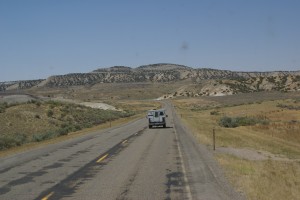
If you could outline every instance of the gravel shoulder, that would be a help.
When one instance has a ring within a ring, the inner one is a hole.
[[[212,152],[208,150],[206,146],[199,143],[197,141],[191,132],[183,125],[173,109],[172,105],[168,104],[168,107],[173,110],[174,123],[176,131],[178,135],[179,140],[183,155],[183,159],[186,167],[187,175],[188,182],[191,189],[192,199],[212,199],[216,200],[218,199],[222,200],[227,199],[229,200],[234,199],[245,199],[244,195],[239,193],[234,190],[232,186],[225,177],[224,173],[213,156]]]

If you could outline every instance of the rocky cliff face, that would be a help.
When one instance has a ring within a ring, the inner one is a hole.
[[[270,89],[285,90],[298,90],[300,78],[300,71],[260,72],[237,72],[226,70],[222,70],[203,68],[192,68],[188,66],[164,63],[159,64],[146,65],[135,68],[132,68],[124,66],[118,66],[107,68],[101,68],[89,73],[76,73],[64,75],[52,76],[44,80],[19,81],[9,82],[4,82],[0,83],[0,91],[20,89],[28,89],[34,87],[65,87],[83,85],[92,85],[102,83],[118,83],[141,82],[172,82],[185,80],[189,80],[194,83],[199,83],[205,80],[229,80],[231,81],[217,82],[213,84],[223,85],[224,90],[228,93],[244,92],[249,91]]]
[[[296,91],[300,91],[300,75],[282,75],[280,76],[273,74],[269,76],[262,76],[246,78],[242,77],[229,79],[215,79],[202,81],[197,84],[191,84],[180,88],[176,91],[165,95],[161,98],[171,98],[179,96],[197,97],[198,96],[222,96],[235,94],[242,93],[249,93],[263,91],[279,91],[283,92]]]
[[[19,90],[28,89],[38,85],[39,84],[45,80],[43,79],[37,79],[39,80],[34,80],[18,81],[2,82],[0,82],[0,91],[13,90]]]

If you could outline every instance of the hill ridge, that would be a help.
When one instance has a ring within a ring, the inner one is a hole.
[[[207,68],[194,68],[183,65],[167,63],[158,63],[156,64],[143,65],[136,68],[132,68],[127,66],[114,66],[106,68],[100,68],[88,73],[73,73],[61,75],[54,75],[44,79],[18,81],[0,82],[0,91],[32,89],[36,88],[45,87],[55,88],[56,87],[84,86],[105,83],[124,83],[147,82],[158,82],[162,83],[175,82],[187,80],[191,81],[193,83],[199,83],[204,80],[225,80],[225,79],[239,81],[230,83],[231,87],[235,84],[242,85],[240,84],[247,85],[247,88],[253,88],[248,91],[252,91],[255,89],[264,89],[264,87],[258,86],[262,84],[269,86],[265,88],[272,89],[292,91],[300,89],[300,71],[276,71],[254,72],[236,71]],[[254,82],[256,86],[253,86]]]

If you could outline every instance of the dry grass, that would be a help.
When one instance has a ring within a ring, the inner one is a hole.
[[[264,161],[250,161],[242,159],[237,158],[233,156],[222,154],[216,156],[219,163],[225,168],[226,174],[229,178],[230,176],[230,181],[236,186],[239,191],[245,192],[248,199],[255,200],[260,199],[270,200],[279,199],[277,200],[286,199],[299,199],[300,195],[300,162],[285,162],[268,160]]]
[[[216,143],[217,147],[229,147],[239,149],[247,148],[252,149],[258,152],[263,151],[269,152],[279,157],[285,158],[285,161],[266,160],[252,161],[236,157],[222,153],[215,153],[216,157],[219,162],[225,169],[227,175],[235,187],[243,191],[249,199],[297,199],[300,195],[300,130],[300,114],[299,110],[287,108],[299,108],[300,104],[299,98],[293,99],[268,100],[260,99],[257,96],[254,101],[243,104],[234,102],[234,95],[231,98],[231,105],[222,102],[220,96],[217,101],[212,98],[187,99],[173,100],[179,114],[182,118],[183,122],[189,127],[200,142],[206,144],[212,149],[212,130],[216,129]],[[261,119],[265,119],[270,122],[264,125],[260,124],[251,126],[245,126],[234,128],[224,128],[219,125],[219,121],[223,116],[236,117],[252,117]],[[278,107],[278,105],[288,105],[286,108]]]
[[[40,106],[33,104],[23,104],[15,106],[6,109],[5,113],[0,113],[0,134],[9,134],[20,133],[29,134],[51,130],[55,130],[56,126],[53,120],[47,116],[47,111],[49,108],[49,106],[45,104]]]
[[[198,110],[193,111],[194,107],[184,107],[190,104],[183,103],[181,99],[180,101],[174,101],[178,109],[179,113],[183,118],[183,121],[189,126],[201,143],[211,145],[212,137],[212,130],[215,129],[217,134],[217,146],[228,147],[242,148],[246,147],[261,150],[268,151],[275,154],[282,154],[287,157],[292,158],[300,158],[300,131],[298,122],[288,122],[293,120],[300,121],[300,115],[299,111],[278,109],[277,104],[284,102],[284,100],[276,101],[269,101],[257,104],[249,104],[231,107],[220,107],[213,109]],[[220,127],[218,123],[220,118],[225,115],[228,116],[250,116],[260,118],[263,116],[271,122],[267,125],[262,125],[248,126],[233,128],[228,128]],[[211,115],[211,111],[217,111],[220,115]],[[282,129],[275,129],[280,125]],[[280,115],[281,120],[277,119]],[[271,121],[275,118],[276,122]],[[277,126],[272,126],[277,123]]]

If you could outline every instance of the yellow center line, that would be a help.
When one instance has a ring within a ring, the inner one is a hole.
[[[98,163],[105,159],[109,154],[107,154],[101,157],[101,158],[96,161]]]
[[[122,144],[125,144],[128,140],[127,139],[123,141]]]
[[[53,192],[50,193],[46,196],[41,199],[42,200],[47,200],[55,193]]]

